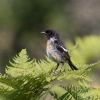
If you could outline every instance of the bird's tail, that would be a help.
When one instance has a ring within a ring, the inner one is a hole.
[[[68,63],[71,69],[74,70],[78,70],[78,68],[73,64],[71,60],[68,60]]]

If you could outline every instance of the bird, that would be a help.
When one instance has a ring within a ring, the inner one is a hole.
[[[68,63],[71,69],[74,70],[78,70],[78,69],[73,63],[71,60],[70,56],[67,49],[66,48],[62,40],[61,40],[59,35],[58,32],[54,31],[56,30],[50,29],[48,29],[40,33],[44,34],[47,39],[46,49],[47,57],[48,57],[52,60],[57,63],[57,65],[56,70],[60,64],[63,64]]]

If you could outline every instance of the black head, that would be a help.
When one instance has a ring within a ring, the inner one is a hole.
[[[58,35],[55,31],[51,29],[47,29],[46,31],[40,33],[44,34],[48,39],[49,39],[53,37],[56,37],[57,39]]]

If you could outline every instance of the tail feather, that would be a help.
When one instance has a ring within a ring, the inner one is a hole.
[[[68,60],[68,63],[71,69],[74,70],[78,70],[78,68],[73,64],[71,60]]]

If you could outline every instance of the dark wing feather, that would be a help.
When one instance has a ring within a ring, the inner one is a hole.
[[[63,53],[63,54],[65,58],[68,62],[68,63],[72,70],[78,70],[78,69],[72,62],[69,55],[67,50],[63,47],[59,45],[57,45],[57,49],[62,53]]]
[[[72,70],[78,70],[78,69],[72,62],[69,55],[68,50],[67,51],[63,43],[63,42],[58,39],[55,39],[55,42],[57,50],[61,53],[68,63]]]
[[[59,51],[62,53],[63,53],[64,56],[67,60],[71,58],[70,57],[68,53],[68,49],[67,51],[65,47],[64,48],[62,44],[61,46],[58,42],[59,41],[55,41],[56,43],[56,47],[58,50]]]

